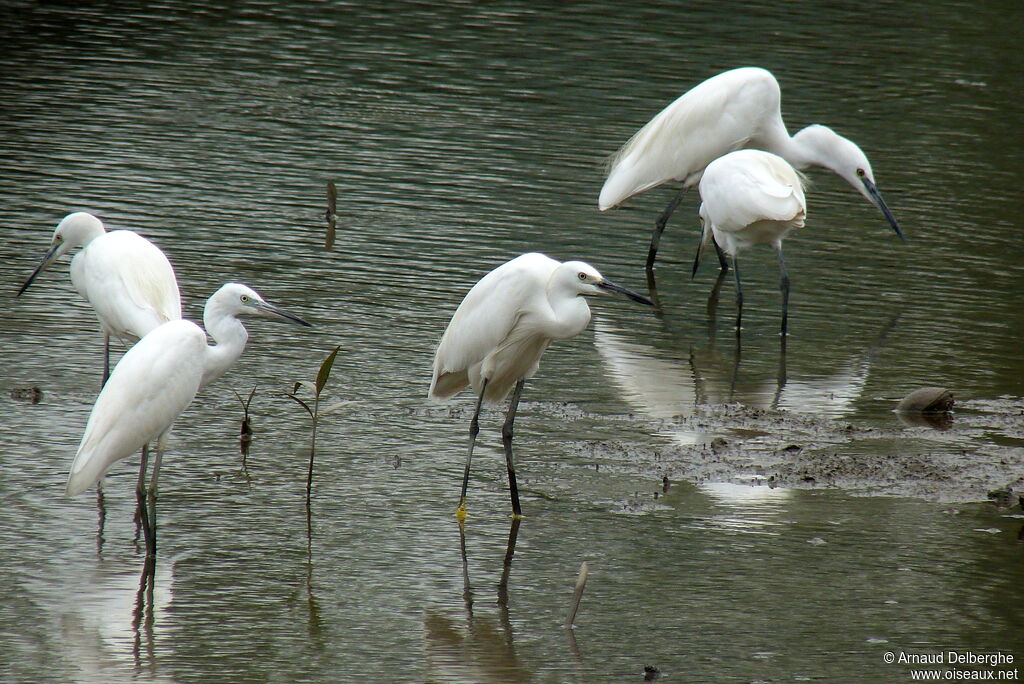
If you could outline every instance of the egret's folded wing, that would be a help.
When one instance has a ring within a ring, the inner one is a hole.
[[[77,453],[71,467],[67,488],[68,496],[86,490],[99,480],[114,463],[131,455],[166,431],[178,416],[191,402],[198,390],[202,374],[206,340],[205,332],[189,321],[175,321],[156,328],[128,351],[114,369],[94,405]]]
[[[530,298],[545,292],[548,278],[559,262],[539,253],[529,253],[505,263],[484,276],[467,294],[453,316],[436,350],[430,396],[441,399],[452,396],[468,384],[468,368],[480,362],[507,338]]]

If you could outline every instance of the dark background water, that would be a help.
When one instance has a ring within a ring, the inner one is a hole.
[[[541,10],[527,3],[361,4],[233,3],[0,4],[0,215],[8,235],[0,246],[0,354],[0,674],[10,681],[631,681],[654,665],[671,681],[895,681],[910,669],[882,662],[885,651],[1004,651],[1023,658],[1020,519],[984,503],[877,496],[831,488],[769,489],[728,477],[661,488],[661,467],[587,449],[597,439],[657,450],[717,433],[672,434],[648,422],[727,402],[780,408],[869,428],[898,429],[893,402],[921,384],[953,387],[967,415],[1022,396],[1021,136],[1019,31],[1024,10],[1018,2],[838,4],[662,3],[625,7],[594,1]],[[673,191],[655,190],[610,213],[595,208],[607,158],[641,125],[684,90],[720,70],[751,63],[771,69],[780,80],[789,130],[824,122],[860,144],[910,241],[900,245],[876,210],[830,173],[811,171],[808,227],[785,242],[792,289],[785,390],[780,394],[777,273],[770,249],[746,256],[743,363],[736,368],[727,322],[733,314],[731,283],[723,290],[719,326],[708,326],[705,307],[714,269],[688,279],[697,226],[695,193],[683,203],[663,240],[658,274],[664,317],[612,300],[596,301],[593,329],[551,349],[524,399],[516,434],[526,514],[504,591],[500,589],[509,525],[496,410],[487,411],[471,492],[465,567],[454,520],[470,397],[443,408],[426,404],[432,348],[462,295],[486,270],[526,250],[588,260],[621,284],[641,290],[649,227]],[[19,299],[12,295],[41,257],[58,219],[79,208],[155,239],[175,263],[189,318],[223,281],[239,280],[316,324],[310,331],[253,320],[247,354],[225,379],[201,395],[177,425],[161,479],[161,547],[152,620],[133,620],[141,557],[132,539],[133,461],[116,466],[106,486],[106,519],[100,531],[94,496],[62,497],[65,475],[97,390],[101,346],[95,319],[58,265]],[[328,400],[350,402],[322,420],[309,547],[303,496],[309,422],[282,393],[314,373],[333,346],[342,345]],[[1001,442],[1010,465],[1021,461],[1020,427],[858,444],[857,448],[965,455]],[[237,451],[238,401],[255,385],[255,440],[244,471]],[[579,564],[586,559],[592,571],[573,639],[561,626]],[[326,181],[339,191],[337,250],[323,252]],[[44,394],[36,406],[12,398],[11,390],[35,386]]]

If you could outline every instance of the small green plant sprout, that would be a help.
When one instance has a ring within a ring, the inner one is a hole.
[[[309,462],[307,480],[307,502],[309,501],[311,494],[316,440],[318,424],[320,417],[336,410],[349,402],[338,402],[322,410],[320,408],[321,396],[330,376],[333,365],[341,346],[337,346],[322,363],[318,372],[315,383],[304,381],[296,382],[291,393],[286,395],[305,409],[312,420],[312,434],[309,455]],[[299,390],[304,387],[309,388],[313,393],[312,405],[298,396]]]
[[[258,387],[254,386],[245,400],[237,391],[234,391],[236,397],[242,406],[244,412],[240,432],[240,448],[243,459],[243,466],[244,466],[252,440],[253,432],[250,419],[250,409],[251,403]]]

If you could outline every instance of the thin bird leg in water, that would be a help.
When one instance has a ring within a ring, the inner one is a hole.
[[[653,271],[653,267],[660,242],[661,236],[672,213],[676,210],[687,190],[685,185],[673,198],[667,206],[656,222],[652,235],[646,266],[646,270],[649,272]]]
[[[705,235],[709,229],[706,222],[702,220],[701,223],[701,231],[693,265],[691,275],[691,280],[695,279],[696,274],[698,270],[701,259],[702,253],[704,247]]]
[[[705,232],[709,229],[702,220],[702,227],[700,239],[693,266],[691,276],[691,280],[695,278],[699,265],[701,259],[701,255],[704,247]],[[711,240],[716,252],[722,273],[728,271],[729,267],[725,253],[719,245],[712,235]]]
[[[484,394],[486,390],[487,382],[486,377],[483,382],[473,416],[471,420],[469,433],[470,437],[469,444],[459,505],[456,512],[456,518],[460,521],[464,520],[466,516],[466,498],[472,457],[476,439],[479,432],[479,415]]]
[[[155,557],[156,553],[156,506],[158,478],[164,450],[166,446],[168,432],[166,432],[157,439],[157,452],[154,461],[150,484],[146,499],[147,501],[149,529],[150,532],[147,539],[147,556]]]
[[[513,427],[514,420],[524,385],[526,380],[519,380],[514,389],[505,422],[502,428],[502,437],[508,472],[510,492],[514,518],[520,518],[522,514],[519,498],[512,451]]]
[[[109,334],[105,332],[104,335],[104,359],[103,372],[101,384],[101,390],[105,386],[110,374],[109,360],[110,354],[110,343]]]
[[[788,275],[783,256],[781,245],[777,250],[779,264],[781,275],[781,281],[780,285],[783,298],[783,308],[781,334],[784,338],[787,334],[788,324],[788,306],[790,285]]]
[[[738,257],[734,255],[733,258],[733,266],[737,290],[736,295],[737,307],[736,330],[738,335],[741,328],[742,320],[743,296],[740,273],[738,266]]]
[[[150,523],[150,517],[147,508],[145,482],[145,476],[147,467],[149,452],[149,445],[143,445],[136,493],[137,497],[138,517],[139,523],[142,527],[147,551],[151,546],[150,536],[151,532]]]
[[[719,262],[721,271],[724,272],[728,271],[729,267],[727,258],[725,253],[714,238],[712,238],[712,244],[714,245]]]

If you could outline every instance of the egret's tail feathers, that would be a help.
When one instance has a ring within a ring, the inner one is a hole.
[[[469,385],[469,379],[467,371],[463,370],[454,372],[444,371],[436,375],[433,381],[428,395],[431,400],[441,401],[446,400],[452,397]]]
[[[66,488],[66,496],[74,496],[85,491],[101,480],[112,465],[114,461],[97,458],[94,450],[85,449],[78,452],[72,464]]]

